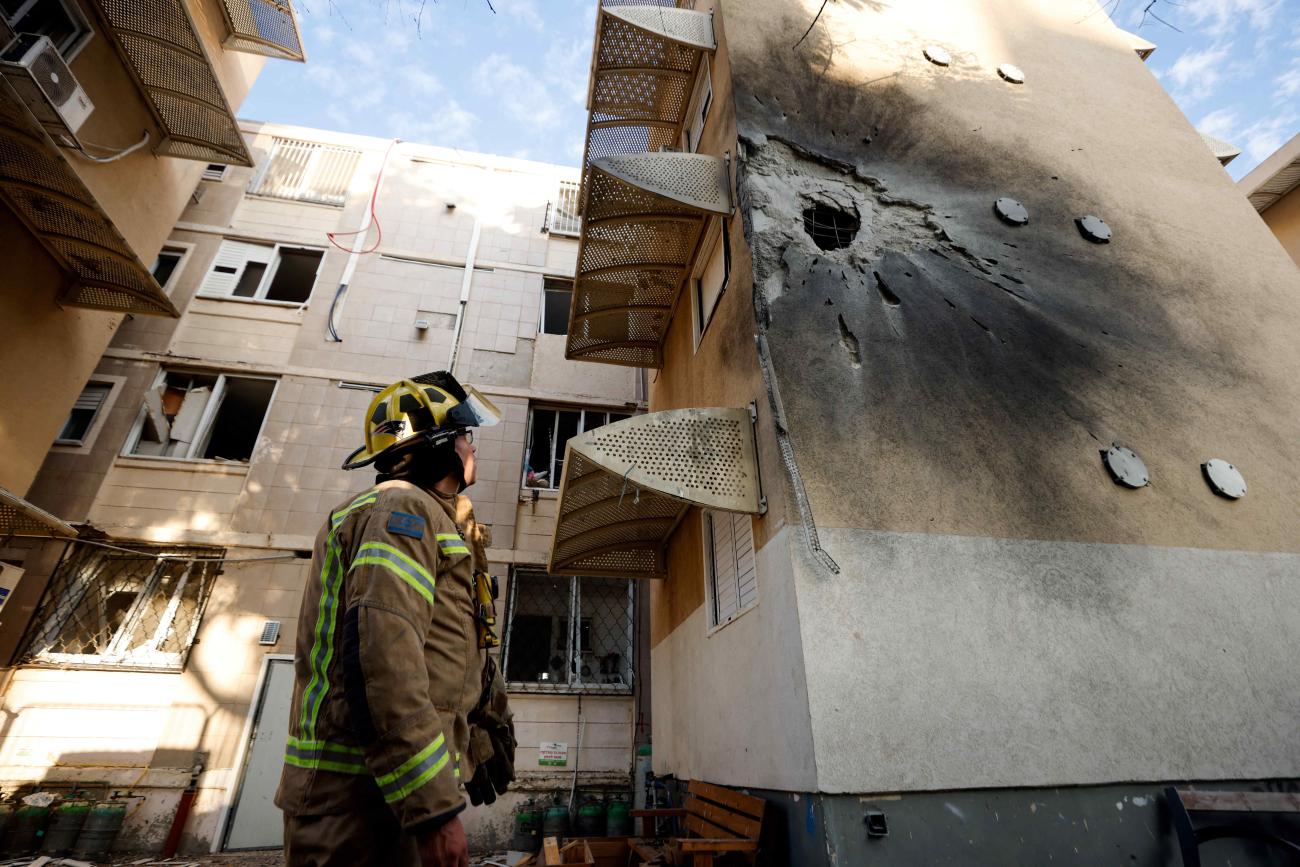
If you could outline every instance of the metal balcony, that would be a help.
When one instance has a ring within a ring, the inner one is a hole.
[[[663,366],[663,343],[678,294],[690,274],[697,247],[711,216],[731,213],[730,181],[725,160],[707,155],[672,153],[639,154],[601,158],[588,167],[585,188],[586,197],[566,352],[568,358],[652,368]]]
[[[179,315],[152,275],[127,244],[57,146],[6,82],[0,82],[0,200],[13,211],[69,276],[58,301],[65,305],[129,313],[172,316]]]
[[[53,536],[71,538],[77,537],[77,531],[72,526],[7,490],[0,487],[0,538],[11,536],[22,537],[27,536],[44,537]]]
[[[138,87],[161,132],[162,140],[155,150],[156,154],[211,163],[251,166],[252,162],[226,97],[202,45],[183,0],[95,0],[90,5],[97,12],[102,31],[114,47]]]
[[[640,415],[591,430],[569,440],[548,569],[553,574],[651,578],[667,576],[667,541],[691,506],[745,513],[762,513],[764,505],[760,489],[751,416],[746,409],[707,408],[674,410]]]
[[[297,19],[289,0],[221,0],[220,4],[230,33],[223,44],[231,50],[258,54],[301,62],[306,59]]]

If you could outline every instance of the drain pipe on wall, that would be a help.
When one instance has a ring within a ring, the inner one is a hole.
[[[380,191],[389,157],[394,147],[399,143],[400,139],[393,139],[389,144],[381,161],[368,207],[364,211],[357,231],[348,233],[327,232],[327,237],[331,244],[349,253],[349,257],[332,301],[327,318],[327,339],[331,342],[342,342],[342,337],[338,330],[343,310],[347,289],[357,266],[360,256],[377,251],[382,237],[382,230],[375,213],[376,202]],[[343,247],[335,239],[340,236],[351,236],[364,242],[373,223],[378,232],[373,246],[363,249]]]
[[[480,219],[476,215],[465,259],[465,267],[452,341],[446,370],[454,376],[458,357],[465,315],[469,298],[481,228]]]

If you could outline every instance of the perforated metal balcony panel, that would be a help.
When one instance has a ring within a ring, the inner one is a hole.
[[[708,408],[673,410],[640,415],[587,432],[569,440],[548,570],[554,574],[654,578],[666,575],[666,546],[670,536],[691,505],[734,512],[759,513],[762,507],[751,417],[746,409]]]
[[[69,276],[57,300],[65,305],[139,314],[171,316],[179,315],[145,265],[139,260],[56,145],[7,84],[0,81],[0,199],[20,219]]]
[[[222,0],[221,6],[230,33],[223,45],[233,50],[298,61],[306,59],[296,15],[289,0]]]
[[[601,158],[588,168],[584,216],[566,350],[567,358],[643,367],[661,368],[663,343],[677,295],[690,271],[697,246],[709,217],[731,212],[730,186],[725,160],[708,155],[671,153],[643,153]]]
[[[75,538],[78,532],[72,526],[7,490],[0,487],[0,539],[9,536],[35,536],[39,537],[52,536]]]
[[[137,84],[164,137],[155,150],[157,154],[212,163],[251,166],[252,161],[231,110],[183,0],[96,0],[88,5],[96,11],[103,30]]]

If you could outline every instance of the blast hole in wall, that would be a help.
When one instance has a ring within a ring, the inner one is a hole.
[[[852,242],[860,228],[860,219],[855,208],[851,213],[826,203],[818,202],[805,209],[803,213],[804,230],[812,238],[817,247],[823,250],[831,250],[845,248]]]

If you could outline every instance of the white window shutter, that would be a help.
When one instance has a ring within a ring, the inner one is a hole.
[[[731,514],[735,542],[735,553],[737,580],[738,610],[744,610],[757,601],[757,578],[751,516],[747,514]]]
[[[714,590],[716,601],[717,624],[722,624],[733,618],[739,611],[739,604],[733,524],[730,514],[719,512],[710,514],[710,524],[712,536]]]
[[[247,263],[251,261],[269,264],[274,254],[274,247],[229,240],[224,240],[211,267],[200,289],[200,294],[228,296],[232,294]]]

